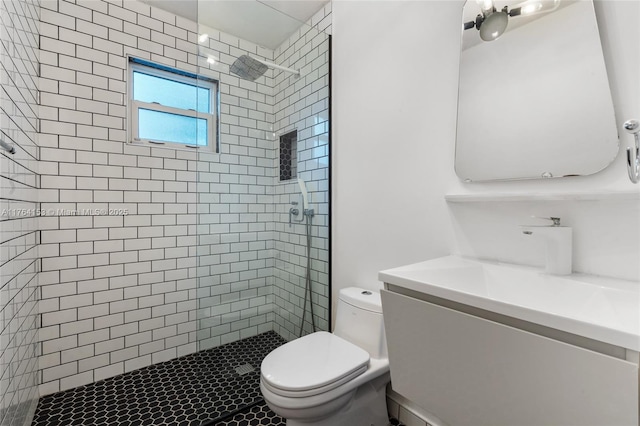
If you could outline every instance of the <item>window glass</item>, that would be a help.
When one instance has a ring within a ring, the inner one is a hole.
[[[134,100],[149,103],[158,103],[165,106],[189,110],[193,110],[203,113],[210,113],[211,94],[209,89],[196,86],[143,73],[138,71],[133,71],[133,94]]]
[[[139,138],[156,141],[179,143],[189,145],[207,146],[207,120],[204,119],[140,108],[139,111],[139,119],[138,132]]]

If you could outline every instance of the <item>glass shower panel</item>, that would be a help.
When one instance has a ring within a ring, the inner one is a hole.
[[[200,1],[198,5],[198,75],[218,81],[219,93],[217,124],[218,153],[199,151],[197,164],[198,228],[197,267],[197,322],[196,339],[200,352],[236,341],[268,342],[292,340],[303,333],[330,329],[329,249],[329,115],[330,3],[312,2],[318,8],[300,21],[260,1]],[[282,182],[280,173],[280,136],[295,133],[295,176]],[[248,356],[236,367],[251,368],[259,381],[259,361]],[[304,203],[301,187],[306,188],[308,204]]]

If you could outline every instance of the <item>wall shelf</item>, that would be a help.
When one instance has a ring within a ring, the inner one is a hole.
[[[640,191],[613,191],[603,192],[569,192],[547,193],[472,193],[445,194],[445,200],[450,203],[492,202],[517,202],[540,201],[617,201],[640,200]]]

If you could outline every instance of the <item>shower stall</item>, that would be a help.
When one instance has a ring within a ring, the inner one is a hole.
[[[330,4],[323,5],[303,23],[261,2],[215,2],[199,0],[198,5],[198,76],[218,82],[217,153],[198,151],[196,165],[196,234],[195,279],[196,287],[195,334],[198,351],[205,351],[236,341],[272,342],[276,339],[290,340],[314,330],[330,330],[329,200],[330,84]],[[249,379],[251,391],[244,394],[246,406],[259,401],[259,362],[249,362],[247,357],[239,356],[232,363],[235,369],[230,381],[239,387]],[[241,32],[233,23],[230,13],[242,15]],[[272,35],[267,39],[246,29],[258,28]],[[243,376],[243,372],[252,372],[254,381]]]
[[[329,75],[330,43],[330,5],[324,6],[305,22],[299,22],[259,2],[238,2],[213,2],[200,0],[198,4],[198,75],[219,82],[218,153],[197,152],[197,201],[194,207],[197,213],[196,300],[196,339],[198,352],[236,341],[254,341],[271,349],[275,339],[290,340],[313,331],[330,329],[329,205],[330,79]],[[237,356],[232,363],[235,369],[229,380],[238,389],[248,382],[249,392],[240,392],[237,399],[244,402],[241,407],[259,402],[259,361],[250,362],[247,356]],[[252,34],[218,27],[234,6],[243,9],[245,28],[290,29],[267,43]],[[252,372],[253,377],[245,377],[242,372]]]
[[[142,0],[77,2],[16,0],[2,5],[3,49],[2,139],[16,151],[1,151],[3,230],[0,297],[2,381],[1,425],[21,424],[32,415],[40,395],[34,425],[81,424],[84,417],[117,425],[118,407],[135,402],[140,415],[172,415],[171,403],[157,404],[158,398],[173,402],[192,394],[185,402],[201,421],[212,406],[215,420],[257,401],[260,360],[266,351],[308,332],[330,329],[330,166],[330,2],[306,2],[316,8],[304,17],[294,9],[276,10],[290,2],[246,1],[180,1]],[[89,414],[84,413],[89,400],[96,404]]]
[[[218,153],[197,152],[197,223],[196,274],[198,350],[205,349],[272,330],[288,340],[317,329],[330,329],[329,248],[329,109],[330,4],[323,5],[305,22],[301,22],[261,2],[214,2],[200,0],[198,4],[198,75],[219,81]],[[241,32],[234,25],[229,13],[242,14]],[[269,36],[257,35],[247,29],[259,28]]]

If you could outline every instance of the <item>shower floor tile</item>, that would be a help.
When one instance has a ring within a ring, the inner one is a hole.
[[[286,426],[286,420],[279,416],[269,409],[265,402],[260,402],[254,406],[242,411],[229,419],[215,423],[215,426]],[[388,426],[406,426],[394,418],[390,417]]]
[[[269,409],[265,402],[260,402],[260,403],[237,414],[230,419],[221,421],[214,424],[217,426],[246,426],[250,425],[271,426],[286,426],[286,420],[279,416]]]
[[[88,385],[46,396],[40,399],[34,418],[32,426],[105,425],[123,426],[144,425],[173,425],[196,426],[203,424],[215,424],[213,420],[261,400],[259,386],[261,361],[272,350],[286,342],[274,332],[268,332],[263,334],[158,364]],[[255,418],[264,419],[277,417],[263,404],[259,404],[245,411],[255,414]],[[223,423],[216,424],[265,424],[284,425],[284,421],[279,417],[279,423]]]

